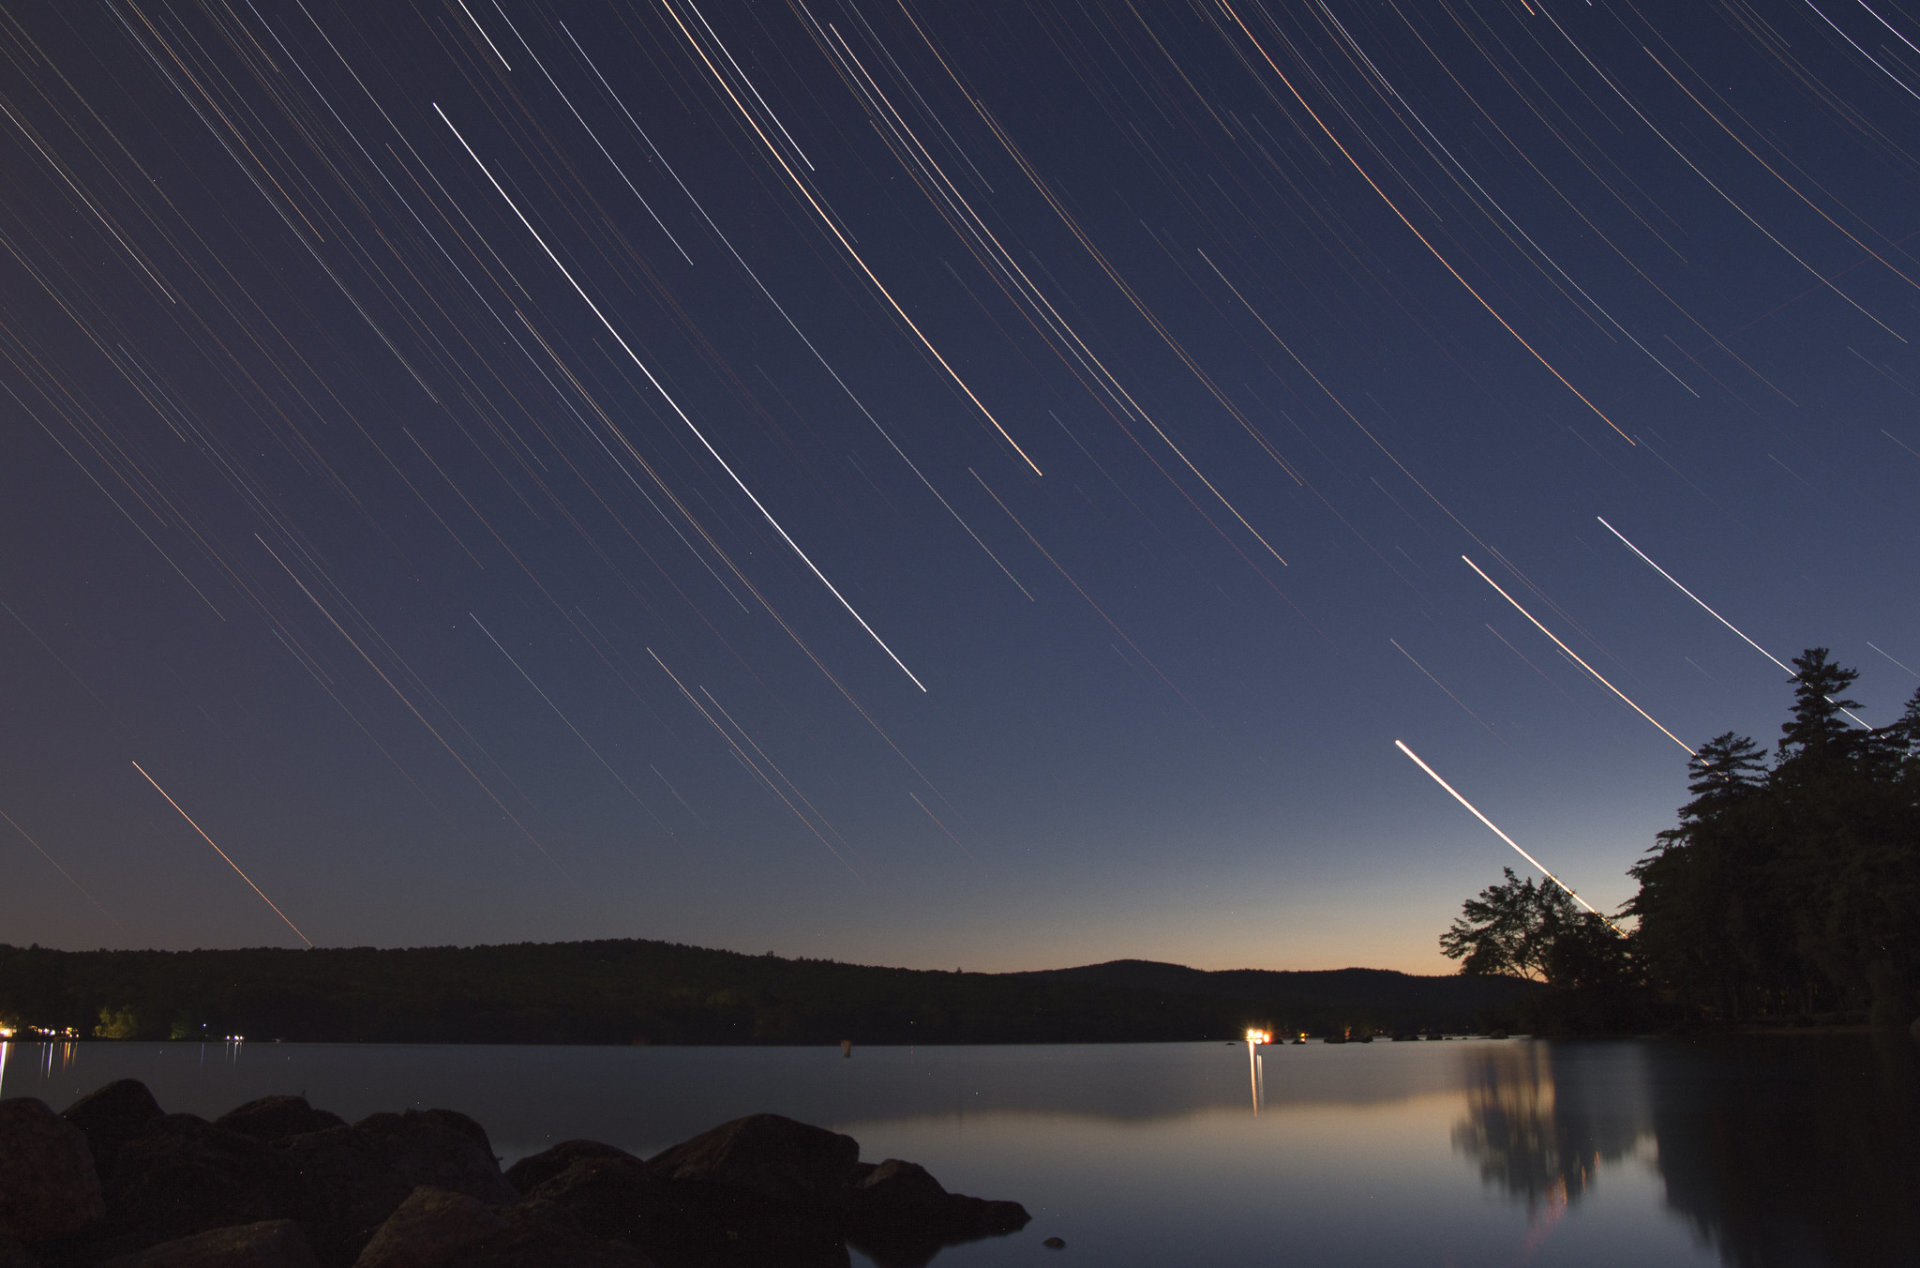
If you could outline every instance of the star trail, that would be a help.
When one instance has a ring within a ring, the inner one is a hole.
[[[1890,722],[1918,681],[1920,505],[1920,11],[1905,3],[1709,0],[1686,6],[1556,0],[925,4],[912,0],[395,0],[31,0],[0,11],[0,651],[0,940],[58,946],[413,945],[630,936],[915,967],[1021,969],[1137,956],[1212,967],[1448,969],[1434,939],[1507,858],[1397,754],[1418,748],[1602,912],[1628,897],[1627,871],[1685,798],[1686,751],[1730,728],[1770,743],[1790,693],[1780,659],[1817,644],[1861,671],[1862,726]]]

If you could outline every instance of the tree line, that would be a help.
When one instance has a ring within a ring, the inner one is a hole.
[[[297,1041],[733,1044],[1134,1042],[1239,1037],[1250,1024],[1283,1031],[1466,1029],[1478,1009],[1507,999],[1509,984],[1395,974],[1213,975],[1158,965],[1193,978],[1170,983],[1125,971],[1071,970],[1016,975],[902,969],[729,952],[631,938],[594,942],[398,949],[356,948],[79,952],[0,945],[0,1024],[101,1039],[184,1040],[230,1036]]]
[[[1864,1015],[1877,1025],[1907,1025],[1915,1016],[1915,985],[1920,979],[1920,690],[1892,725],[1874,729],[1857,719],[1860,703],[1847,696],[1859,673],[1833,663],[1826,648],[1811,648],[1795,660],[1791,709],[1772,754],[1749,737],[1727,731],[1702,744],[1689,761],[1689,802],[1629,872],[1639,889],[1615,918],[1632,924],[1624,933],[1576,904],[1557,884],[1513,875],[1464,903],[1461,917],[1441,936],[1441,950],[1470,974],[1509,974],[1547,983],[1531,1020],[1551,1028],[1616,1029],[1666,1022],[1710,1023]]]

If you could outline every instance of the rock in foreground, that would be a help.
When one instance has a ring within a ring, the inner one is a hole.
[[[949,1194],[923,1167],[897,1160],[862,1164],[854,1139],[768,1113],[734,1120],[645,1160],[596,1141],[567,1141],[501,1172],[483,1127],[449,1109],[374,1115],[351,1125],[297,1097],[263,1097],[209,1122],[192,1115],[164,1113],[143,1084],[123,1079],[81,1100],[60,1117],[33,1099],[0,1101],[0,1264],[5,1268],[703,1268],[846,1268],[850,1243],[885,1268],[919,1268],[946,1245],[1019,1230],[1029,1219],[1020,1205]]]
[[[104,1215],[101,1186],[84,1133],[56,1115],[43,1102],[29,1097],[0,1101],[0,1241],[10,1238],[27,1242],[76,1232]]]

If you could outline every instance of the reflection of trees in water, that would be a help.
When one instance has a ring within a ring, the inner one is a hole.
[[[1790,1037],[1713,1045],[1687,1051],[1664,1063],[1653,1089],[1654,1124],[1667,1204],[1719,1248],[1725,1263],[1743,1268],[1802,1268],[1920,1263],[1920,1055],[1902,1035],[1872,1038]]]
[[[1592,1183],[1598,1165],[1627,1155],[1648,1127],[1639,1107],[1640,1066],[1636,1061],[1623,1071],[1617,1052],[1597,1061],[1580,1049],[1525,1043],[1469,1053],[1466,1070],[1467,1117],[1453,1128],[1453,1147],[1477,1161],[1483,1180],[1526,1202],[1529,1211],[1542,1204],[1559,1208],[1579,1198]]]
[[[1654,1135],[1667,1207],[1680,1216],[1734,1268],[1845,1268],[1920,1263],[1920,1050],[1903,1037],[1807,1036],[1653,1045],[1500,1045],[1466,1053],[1466,1116],[1453,1130],[1454,1147],[1477,1162],[1483,1179],[1540,1212],[1546,1223],[1590,1188],[1599,1167],[1630,1154],[1643,1134]]]

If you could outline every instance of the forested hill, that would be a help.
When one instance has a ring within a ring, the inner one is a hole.
[[[67,952],[0,945],[0,1022],[104,1038],[159,1039],[230,1035],[299,1041],[611,1043],[928,1043],[1156,1041],[1237,1038],[1248,1025],[1317,1033],[1354,1026],[1380,1031],[1469,1028],[1480,1011],[1508,1004],[1530,984],[1510,979],[1416,976],[1377,970],[1289,973],[1249,970],[1215,973],[1136,961],[1035,973],[993,974],[897,969],[733,953],[640,939],[459,948]]]
[[[1427,1014],[1470,1017],[1477,1012],[1502,1008],[1513,1003],[1517,986],[1511,978],[1461,975],[1419,976],[1388,970],[1359,968],[1313,971],[1238,970],[1204,971],[1167,963],[1139,960],[1117,960],[1094,965],[1007,975],[1056,983],[1282,1002],[1289,1008],[1323,1009],[1360,1008],[1383,1016],[1410,1017]]]

